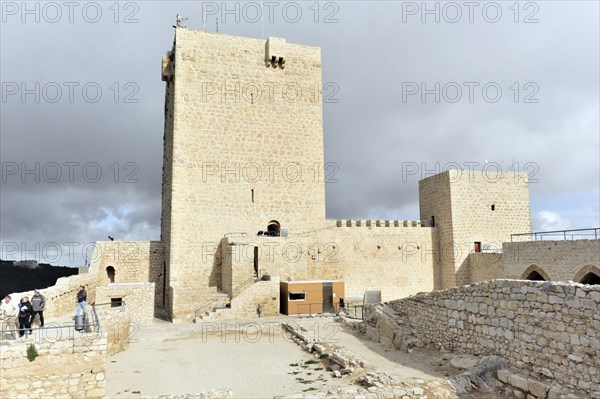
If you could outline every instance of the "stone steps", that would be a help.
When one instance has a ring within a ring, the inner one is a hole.
[[[231,311],[231,308],[227,307],[223,307],[225,308],[215,308],[214,310],[205,312],[205,314],[199,316],[198,318],[199,320],[204,322],[209,321],[218,320],[222,318],[223,313],[227,313]]]

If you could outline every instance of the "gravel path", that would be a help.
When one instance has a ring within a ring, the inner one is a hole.
[[[203,392],[215,389],[231,389],[235,398],[262,398],[348,386],[360,375],[358,371],[352,376],[334,378],[324,368],[323,364],[282,334],[279,322],[296,322],[315,332],[319,337],[351,351],[368,362],[367,370],[380,370],[407,380],[441,377],[449,373],[447,363],[426,352],[407,354],[389,349],[366,339],[331,318],[298,319],[286,317],[241,320],[237,322],[193,324],[178,324],[158,323],[143,327],[134,337],[127,350],[108,358],[106,397],[111,398],[123,398]]]
[[[263,326],[260,335],[256,324],[246,324],[245,330],[235,329],[231,322],[225,330],[215,331],[221,324],[214,323],[204,326],[204,333],[201,325],[157,324],[143,328],[132,338],[138,342],[131,342],[127,350],[108,358],[106,396],[110,398],[126,398],[148,395],[194,393],[208,391],[212,389],[232,389],[236,398],[255,398],[309,391],[332,385],[345,385],[347,380],[333,379],[313,357],[281,334],[281,328],[270,325]],[[260,319],[262,324],[269,319]]]

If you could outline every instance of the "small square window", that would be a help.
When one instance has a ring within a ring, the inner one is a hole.
[[[111,298],[111,308],[118,307],[122,306],[122,302],[123,302],[122,298]]]

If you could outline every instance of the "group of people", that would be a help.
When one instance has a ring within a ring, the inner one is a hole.
[[[19,302],[13,301],[10,295],[7,295],[0,306],[0,311],[3,315],[4,329],[8,331],[14,337],[13,331],[16,330],[18,324],[19,337],[22,337],[26,334],[32,334],[32,330],[31,326],[36,316],[39,316],[40,327],[44,327],[44,318],[43,313],[45,305],[45,297],[36,289],[31,299],[27,296],[22,297]]]
[[[40,328],[44,328],[44,317],[43,313],[46,302],[45,297],[36,289],[31,299],[27,296],[23,296],[18,303],[12,299],[10,295],[6,296],[0,305],[0,313],[3,323],[2,333],[7,332],[14,339],[14,333],[18,328],[19,337],[32,334],[32,325],[37,315],[39,315],[39,320]],[[80,286],[77,295],[76,317],[81,312],[86,315],[86,309],[87,293],[84,286]]]

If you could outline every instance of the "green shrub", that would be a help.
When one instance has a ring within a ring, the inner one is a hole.
[[[36,348],[34,344],[30,344],[27,348],[27,357],[30,362],[34,361],[36,357],[40,356],[39,355]]]

